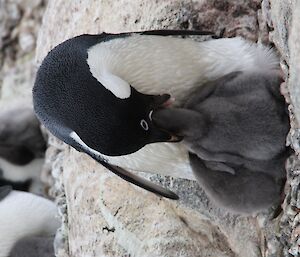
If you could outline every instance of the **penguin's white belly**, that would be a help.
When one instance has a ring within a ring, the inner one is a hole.
[[[25,165],[15,165],[11,163],[0,157],[0,167],[3,173],[3,177],[8,180],[10,180],[16,182],[23,182],[29,179],[40,179],[40,176],[42,168],[44,163],[44,159],[42,158],[35,159],[33,160],[29,163]]]
[[[115,75],[121,80],[120,84],[123,90],[120,94],[119,98],[125,98],[128,93],[126,83],[143,93],[152,94],[170,93],[176,100],[177,105],[181,104],[192,90],[208,81],[213,80],[231,72],[241,70],[241,71],[258,69],[267,71],[278,67],[278,59],[272,50],[266,47],[251,43],[239,38],[213,40],[199,43],[190,39],[186,39],[170,37],[133,35],[127,38],[121,38],[97,44],[89,49],[87,62],[94,77],[117,96]],[[112,163],[132,170],[149,172],[185,178],[194,179],[189,163],[187,149],[181,143],[155,143],[147,146],[132,154],[116,157],[105,157]]]
[[[122,167],[128,169],[135,171],[140,171],[171,176],[175,177],[184,178],[188,179],[195,180],[194,176],[190,167],[188,158],[188,154],[187,150],[183,144],[179,143],[156,143],[147,145],[138,151],[134,153],[127,155],[119,156],[117,157],[103,156],[111,163]]]
[[[15,182],[25,182],[25,181],[30,179],[31,180],[31,184],[29,190],[29,191],[36,194],[42,194],[44,186],[42,182],[41,181],[41,174],[42,168],[44,164],[44,158],[38,158],[33,160],[29,163],[25,165],[15,165],[11,163],[0,157],[0,170],[1,168],[3,174],[2,175],[4,179],[9,180]]]

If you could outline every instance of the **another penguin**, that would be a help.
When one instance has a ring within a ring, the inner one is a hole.
[[[217,80],[208,83],[194,92],[183,108],[170,108],[159,110],[153,113],[153,121],[161,128],[171,133],[184,137],[184,142],[190,150],[203,160],[207,161],[210,169],[230,172],[234,174],[234,170],[227,163],[236,166],[243,166],[250,170],[267,173],[277,177],[285,177],[285,162],[288,152],[285,144],[287,135],[290,127],[287,109],[284,98],[280,94],[279,89],[281,80],[277,73],[273,72],[266,73],[258,72],[233,72]]]
[[[197,87],[208,80],[214,79],[235,70],[245,70],[257,67],[267,70],[275,69],[278,64],[277,58],[271,50],[265,47],[252,44],[240,38],[213,40],[199,43],[187,38],[167,37],[167,35],[188,34],[187,32],[157,31],[116,34],[83,35],[67,40],[53,49],[44,60],[38,72],[33,91],[34,108],[40,120],[50,132],[63,141],[78,150],[85,152],[109,169],[125,179],[149,190],[171,198],[178,198],[174,194],[139,178],[135,177],[116,165],[135,170],[165,174],[179,174],[186,171],[190,172],[186,149],[182,146],[159,144],[144,145],[156,142],[170,141],[170,135],[154,127],[151,118],[152,111],[159,107],[169,98],[165,91],[176,97],[180,104],[193,88]]]
[[[46,199],[27,192],[13,191],[12,192],[11,187],[6,186],[0,188],[0,257],[15,257],[15,255],[11,255],[11,252],[18,248],[18,244],[22,242],[27,238],[28,240],[32,237],[44,237],[53,236],[60,225],[60,222],[56,216],[57,214],[57,209],[54,203]],[[21,256],[29,256],[26,252],[28,250],[25,246],[23,250],[25,254]]]
[[[245,214],[254,214],[267,208],[279,204],[281,199],[281,193],[285,179],[277,179],[268,174],[255,172],[243,167],[239,167],[235,168],[235,174],[208,169],[204,161],[200,159],[197,155],[190,153],[189,155],[192,168],[196,178],[200,185],[204,190],[210,199],[218,205],[234,213]]]
[[[55,257],[53,242],[54,242],[54,236],[50,236],[46,237],[46,236],[39,237],[33,236],[29,236],[31,237],[24,238],[18,241],[10,252],[9,257]]]
[[[38,191],[41,169],[44,162],[44,153],[46,149],[46,142],[42,134],[40,127],[40,123],[34,113],[32,108],[24,106],[18,105],[0,112],[0,185],[10,184],[16,189],[20,189],[25,190],[30,187],[34,192]]]

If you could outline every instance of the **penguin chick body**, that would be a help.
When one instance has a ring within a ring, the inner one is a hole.
[[[9,255],[9,257],[55,257],[53,242],[54,242],[54,236],[42,237],[37,237],[29,236],[31,237],[24,238],[18,241],[14,246]]]
[[[184,142],[191,152],[195,153],[200,159],[205,160],[211,169],[230,172],[234,174],[234,167],[242,166],[254,172],[268,173],[272,176],[281,178],[285,177],[285,162],[289,151],[285,144],[287,134],[290,128],[287,108],[284,98],[280,94],[279,89],[281,80],[276,72],[233,72],[205,85],[194,92],[183,108],[169,108],[156,111],[153,115],[154,122],[163,129],[170,132],[184,137]]]
[[[192,169],[198,182],[208,196],[216,205],[226,209],[233,213],[244,214],[253,214],[280,203],[281,195],[281,191],[284,184],[284,179],[277,179],[266,173],[258,173],[243,167],[236,167],[234,175],[226,172],[221,172],[207,168],[205,161],[201,160],[197,155],[190,153],[189,156]]]
[[[151,111],[158,107],[157,103],[149,109],[149,97],[144,94],[158,95],[167,92],[176,97],[180,104],[191,90],[208,80],[214,79],[232,71],[250,69],[259,67],[266,70],[273,69],[278,66],[278,60],[270,49],[250,43],[239,38],[214,40],[200,43],[189,39],[162,36],[153,32],[115,34],[83,35],[67,40],[52,50],[44,60],[38,72],[33,92],[34,108],[40,120],[51,133],[76,149],[87,153],[106,167],[127,180],[145,188],[145,181],[133,177],[116,165],[134,170],[173,175],[177,175],[183,172],[190,173],[186,148],[182,146],[176,146],[168,144],[157,144],[145,145],[150,143],[167,141],[168,137],[154,128],[151,119]],[[175,196],[167,192],[163,192],[159,189],[153,189],[153,185],[149,184],[146,188],[171,198]],[[144,134],[140,132],[141,127],[148,132]],[[162,103],[161,99],[156,101]]]
[[[53,236],[60,225],[60,222],[56,216],[57,214],[57,209],[54,203],[46,199],[27,192],[13,191],[7,187],[0,187],[0,228],[1,226],[0,235],[0,257],[7,257],[18,241],[31,236]]]

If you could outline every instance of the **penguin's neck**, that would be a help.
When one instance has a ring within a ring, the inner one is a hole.
[[[274,59],[267,49],[250,43],[240,38],[221,39],[199,42],[189,39],[176,38],[171,37],[134,35],[129,37],[115,39],[97,44],[92,47],[88,50],[88,63],[93,76],[100,82],[106,84],[115,84],[108,87],[118,87],[117,82],[123,90],[129,84],[142,93],[154,94],[161,93],[169,93],[178,100],[182,99],[193,88],[204,83],[208,80],[212,80],[236,70],[244,70],[254,68],[259,64],[265,69],[269,68],[261,63],[265,56],[271,62],[266,66],[274,66]],[[115,80],[116,75],[120,80]]]
[[[205,77],[209,60],[205,58],[200,62],[197,60],[203,56],[203,51],[197,42],[175,38],[154,36],[143,36],[137,35],[131,37],[116,39],[98,44],[89,49],[87,62],[94,77],[103,84],[109,82],[114,83],[114,75],[131,85],[137,90],[143,93],[151,94],[168,93],[176,97],[180,95],[179,91],[188,90],[189,87],[194,87],[199,81]]]

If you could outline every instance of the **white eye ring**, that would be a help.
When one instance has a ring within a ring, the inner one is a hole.
[[[141,127],[146,131],[148,131],[149,127],[147,122],[146,122],[143,118],[140,123]]]
[[[149,118],[151,122],[152,121],[152,117],[153,111],[152,109],[149,114]]]

